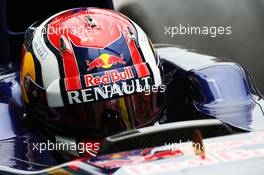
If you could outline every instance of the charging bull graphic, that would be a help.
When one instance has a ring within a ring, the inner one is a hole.
[[[89,71],[95,68],[95,67],[98,68],[102,68],[100,67],[107,69],[112,67],[112,65],[119,64],[127,64],[125,63],[127,62],[123,61],[124,57],[122,53],[120,56],[120,57],[112,55],[105,53],[103,54],[102,54],[98,57],[96,58],[92,61],[87,61],[87,65],[88,67],[87,71]]]

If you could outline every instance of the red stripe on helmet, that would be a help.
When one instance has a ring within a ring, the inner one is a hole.
[[[131,40],[129,44],[129,48],[131,53],[132,59],[134,64],[139,64],[143,62],[142,58],[136,46],[135,41]]]
[[[135,65],[138,75],[140,78],[145,77],[149,75],[150,75],[149,69],[148,68],[146,64],[144,63],[140,63],[142,64],[137,64]]]
[[[81,88],[81,82],[80,80],[78,66],[75,58],[73,54],[68,51],[66,51],[62,54],[63,58],[63,62],[65,74],[65,86],[67,91],[80,90]]]

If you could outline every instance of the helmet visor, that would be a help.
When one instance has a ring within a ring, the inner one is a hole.
[[[34,108],[38,114],[38,119],[42,120],[42,124],[43,123],[47,125],[56,132],[60,132],[62,134],[75,137],[100,137],[104,138],[105,137],[113,134],[131,129],[136,128],[142,127],[156,122],[163,111],[164,105],[164,94],[160,92],[154,92],[147,95],[143,93],[139,93],[131,95],[105,101],[93,103],[86,103],[54,108],[46,108],[41,105],[40,104],[38,108]],[[40,114],[43,116],[39,116]]]

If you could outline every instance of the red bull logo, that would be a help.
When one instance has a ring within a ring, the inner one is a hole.
[[[91,74],[85,75],[85,81],[86,87],[97,86],[101,84],[108,84],[112,82],[117,82],[122,80],[126,80],[134,78],[134,75],[132,70],[131,67],[125,67],[123,71],[119,72],[116,70],[106,71],[103,76],[95,76]]]
[[[102,54],[98,57],[93,60],[94,61],[88,62],[87,63],[88,68],[87,70],[89,71],[95,68],[101,68],[101,67],[105,69],[111,68],[113,65],[118,64],[126,64],[126,62],[122,60],[124,59],[122,58],[124,58],[122,54],[121,55],[120,57],[112,55],[110,55],[106,53]]]

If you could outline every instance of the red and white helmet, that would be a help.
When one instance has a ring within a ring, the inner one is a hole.
[[[130,129],[146,126],[158,120],[164,106],[164,94],[156,89],[163,84],[162,70],[159,59],[156,54],[149,39],[140,27],[132,21],[123,15],[114,11],[96,8],[78,8],[61,12],[41,22],[36,22],[27,30],[25,38],[23,59],[21,69],[21,84],[23,99],[27,112],[31,119],[37,121],[54,132],[68,136],[81,137],[102,138],[112,134]],[[145,91],[150,92],[147,96]]]

